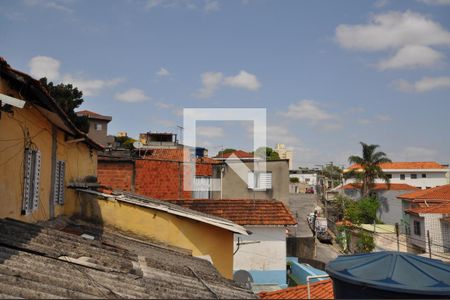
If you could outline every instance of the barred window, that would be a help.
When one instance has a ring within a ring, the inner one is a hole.
[[[41,154],[39,150],[26,149],[24,155],[24,170],[23,193],[22,214],[25,215],[30,214],[38,208],[39,202],[39,192],[40,178],[41,158]]]

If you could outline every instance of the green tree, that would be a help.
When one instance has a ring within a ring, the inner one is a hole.
[[[356,251],[359,253],[368,253],[372,252],[375,247],[375,243],[374,240],[373,235],[363,230],[359,233],[358,240],[356,246]]]
[[[357,164],[359,167],[353,169],[346,173],[345,176],[347,178],[355,178],[357,182],[361,182],[361,196],[364,197],[368,196],[377,178],[383,179],[386,183],[390,183],[388,176],[384,173],[379,164],[391,162],[384,152],[380,151],[376,151],[379,145],[373,145],[367,144],[360,142],[362,149],[362,157],[354,155],[350,156],[348,160],[350,164]]]
[[[371,224],[375,222],[378,222],[377,217],[377,212],[379,207],[379,203],[377,199],[372,197],[368,197],[355,201],[351,200],[346,202],[344,212],[344,218],[348,220],[355,224]]]
[[[332,180],[333,182],[333,186],[337,186],[337,185],[341,184],[341,181],[343,170],[339,167],[332,164],[329,164],[325,166],[322,171],[321,170],[323,176]]]
[[[227,148],[223,150],[218,152],[217,157],[220,157],[225,154],[234,152],[235,151],[237,150],[232,148],[231,148]]]
[[[280,158],[277,152],[275,152],[272,148],[268,147],[259,147],[255,152],[255,156],[257,156],[267,160],[276,160],[280,159]]]
[[[127,136],[123,136],[119,137],[115,137],[115,141],[119,143],[121,147],[128,149],[132,149],[134,148],[133,143],[137,141],[136,140]]]
[[[87,116],[76,116],[75,109],[79,107],[84,101],[83,97],[83,93],[71,84],[58,84],[56,85],[52,82],[48,82],[46,77],[44,77],[39,80],[43,87],[45,87],[51,96],[62,109],[68,116],[71,121],[83,132],[89,132],[89,122]]]
[[[297,177],[291,177],[289,178],[291,183],[299,183],[299,178]]]

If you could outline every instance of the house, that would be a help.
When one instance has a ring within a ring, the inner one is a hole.
[[[376,183],[371,190],[373,195],[375,195],[380,204],[378,209],[377,216],[383,223],[393,225],[396,223],[400,224],[402,232],[404,232],[405,225],[404,214],[404,210],[401,201],[399,201],[397,197],[403,194],[419,190],[415,187],[407,184],[391,183],[392,184]],[[339,188],[339,191],[345,195],[355,200],[361,198],[361,184],[357,183],[353,183],[351,184],[347,184]]]
[[[87,110],[77,111],[76,114],[78,116],[83,116],[88,118],[89,126],[88,136],[95,141],[100,144],[104,146],[111,146],[114,142],[114,137],[108,135],[108,123],[112,120],[112,116],[106,116]]]
[[[259,162],[258,158],[252,157],[247,157],[243,159],[226,159],[226,163],[212,165],[213,169],[213,174],[212,178],[220,180],[221,187],[219,191],[212,191],[212,199],[276,199],[287,203],[289,196],[289,169],[287,160],[269,160],[265,162],[266,172],[253,172],[258,167],[255,167]],[[234,168],[239,168],[242,163],[246,169],[246,177],[244,181],[235,171]]]
[[[390,179],[390,183],[396,183],[406,184],[423,189],[427,189],[447,184],[449,183],[449,166],[440,164],[436,162],[393,162],[389,163],[382,163],[380,166]],[[345,173],[351,170],[360,169],[359,165],[354,164],[344,171]],[[346,179],[344,183],[354,183],[355,179]],[[383,179],[377,179],[375,183],[384,183]]]
[[[233,242],[234,234],[246,236],[248,232],[244,227],[224,218],[183,207],[164,201],[156,200],[130,193],[119,193],[109,194],[101,192],[77,188],[78,199],[67,213],[68,216],[73,216],[77,218],[129,233],[147,240],[154,240],[172,246],[188,250],[193,256],[208,259],[225,278],[231,279],[233,275]]]
[[[286,148],[285,144],[276,144],[276,146],[273,150],[278,153],[280,159],[287,159],[289,162],[289,170],[292,170],[293,168],[293,150],[291,149]]]
[[[0,219],[0,298],[39,298],[52,299],[56,298],[89,299],[99,298],[174,299],[214,298],[229,299],[257,298],[254,294],[220,275],[210,262],[175,248],[152,241],[141,239],[126,232],[121,232],[74,219],[59,218],[39,225],[25,223],[10,219]]]
[[[177,135],[172,133],[147,132],[139,134],[139,140],[142,144],[144,148],[149,149],[172,149],[183,148],[183,145],[179,144],[177,139]]]
[[[0,183],[1,205],[0,216],[29,222],[37,222],[65,214],[66,210],[66,204],[76,200],[77,196],[74,191],[66,190],[65,186],[70,182],[77,181],[94,181],[97,174],[97,151],[104,148],[77,128],[40,83],[28,75],[12,68],[4,59],[0,57],[0,101],[2,102],[0,114]]]
[[[182,148],[172,149],[168,149],[157,149],[139,150],[134,153],[125,152],[121,155],[107,154],[100,154],[98,157],[98,178],[99,182],[115,190],[128,191],[149,197],[160,199],[178,199],[209,198],[211,194],[211,180],[213,172],[212,166],[219,162],[206,157],[194,159],[196,167],[196,175],[193,180],[185,174],[191,174],[194,162],[184,161],[184,151],[189,151]],[[185,189],[184,185],[187,181],[193,189],[191,190]]]
[[[283,202],[274,200],[260,200],[240,199],[224,200],[197,199],[195,200],[168,200],[172,203],[211,215],[217,216],[231,221],[244,227],[253,234],[249,236],[238,234],[234,234],[234,257],[233,270],[235,280],[245,283],[249,281],[254,285],[275,285],[279,287],[286,287],[286,280],[287,276],[286,271],[286,243],[287,227],[295,226],[297,222]]]
[[[280,290],[276,291],[258,293],[259,299],[334,299],[333,284],[331,280],[325,280],[309,284],[309,289],[307,285],[301,285]]]

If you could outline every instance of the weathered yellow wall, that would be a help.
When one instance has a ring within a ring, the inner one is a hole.
[[[51,188],[51,163],[52,141],[52,125],[34,106],[27,104],[23,109],[13,108],[13,116],[2,112],[0,122],[0,218],[8,217],[28,222],[34,222],[49,219],[49,200]],[[24,130],[28,130],[32,142],[41,151],[41,163],[40,186],[39,209],[28,215],[21,215],[23,190],[24,165],[23,167],[25,145]],[[96,168],[97,157],[95,151],[91,152],[86,144],[81,143],[65,144],[65,132],[57,129],[57,159],[66,160],[66,168],[65,183],[72,181],[76,178],[91,175],[96,175]],[[5,81],[0,78],[0,92],[21,99],[17,92],[9,89]],[[72,203],[76,195],[74,191],[66,189],[65,198],[67,202]],[[55,204],[55,216],[64,213],[64,207]]]
[[[177,216],[164,212],[153,209],[115,200],[100,199],[95,195],[90,195],[85,193],[81,193],[75,202],[74,211],[70,211],[66,210],[67,215],[73,215],[116,228],[121,231],[133,233],[142,237],[157,240],[165,243],[169,245],[191,250],[193,256],[198,256],[209,255],[212,259],[214,265],[223,276],[230,279],[232,278],[233,259],[233,233],[227,230],[186,218]]]

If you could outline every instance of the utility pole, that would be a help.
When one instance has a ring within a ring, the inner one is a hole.
[[[432,258],[431,249],[431,242],[430,237],[429,230],[427,230],[427,234],[428,246],[429,256],[430,260]]]
[[[397,223],[395,223],[395,227],[397,242],[397,252],[400,252],[399,235],[399,224]]]

